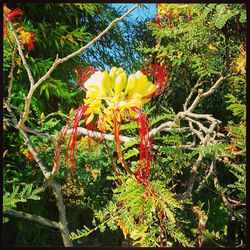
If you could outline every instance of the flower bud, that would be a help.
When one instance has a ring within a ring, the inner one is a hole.
[[[117,67],[112,67],[109,73],[109,75],[111,79],[115,79],[116,71],[117,71]]]
[[[109,92],[112,86],[111,80],[108,72],[104,71],[103,73],[102,71],[102,87],[106,93]]]
[[[136,83],[136,78],[134,74],[130,75],[129,74],[127,85],[125,91],[125,95],[128,93],[135,87]]]
[[[120,94],[123,89],[124,89],[126,85],[127,79],[126,73],[124,71],[118,75],[115,80],[115,87],[114,85],[115,95],[116,95]]]

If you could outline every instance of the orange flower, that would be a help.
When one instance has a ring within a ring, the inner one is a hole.
[[[26,46],[28,51],[29,51],[34,48],[34,46],[33,42],[37,41],[36,40],[34,36],[34,32],[27,32],[23,30],[21,30],[20,33],[23,45],[25,45]]]
[[[22,14],[24,13],[19,9],[17,8],[13,10],[11,10],[8,8],[7,7],[5,2],[3,5],[3,10],[6,15],[7,18],[11,20],[17,17]],[[5,37],[7,33],[7,29],[6,22],[4,19],[4,21],[3,36]]]
[[[7,8],[6,3],[4,3],[3,6],[4,13],[6,14],[7,18],[11,20],[16,17],[22,14],[24,13],[18,8],[17,8],[13,10],[9,10],[11,9]]]

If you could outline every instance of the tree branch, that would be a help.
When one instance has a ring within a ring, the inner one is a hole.
[[[29,133],[33,134],[42,139],[47,139],[53,142],[54,142],[55,139],[54,139],[53,135],[50,135],[46,133],[42,133],[35,130],[31,128],[27,127],[24,125],[22,127],[23,130]]]
[[[31,86],[31,88],[34,84],[34,79],[32,75],[31,71],[28,65],[22,50],[21,45],[19,41],[18,36],[14,27],[12,23],[7,17],[5,14],[6,13],[2,13],[4,14],[4,18],[5,18],[9,26],[10,26],[13,33],[16,44],[17,45],[19,54],[22,60],[24,66],[27,72],[28,76]]]
[[[234,220],[234,216],[243,223],[246,224],[246,218],[242,215],[236,212],[232,207],[224,193],[222,188],[219,183],[218,177],[216,175],[214,178],[214,185],[216,189],[219,193],[223,202],[227,208],[228,210],[229,216],[231,220]]]
[[[114,135],[112,134],[106,134],[90,130],[87,129],[82,127],[78,127],[77,129],[78,133],[86,135],[91,137],[94,138],[102,140],[114,141]],[[133,138],[129,137],[120,135],[119,137],[121,142],[125,142],[125,143],[129,141],[136,140]],[[73,129],[68,129],[66,133],[68,135],[72,133],[73,133]]]
[[[197,106],[201,101],[204,98],[210,96],[213,92],[214,94],[215,90],[219,88],[225,78],[226,77],[221,76],[215,83],[207,92],[203,93],[203,90],[201,89],[198,90],[198,92],[197,96],[190,107],[187,110],[190,112],[192,112]]]
[[[61,187],[55,180],[54,177],[50,171],[49,171],[36,151],[28,135],[22,128],[18,127],[17,126],[17,120],[15,116],[12,112],[9,105],[7,104],[6,103],[6,107],[12,117],[14,125],[14,126],[18,128],[28,146],[30,151],[33,155],[35,160],[44,176],[46,184],[51,188],[56,199],[59,216],[59,218],[58,227],[61,233],[63,239],[64,245],[65,246],[69,247],[73,246],[72,242],[69,239],[69,230],[67,224],[66,213]]]
[[[175,196],[178,200],[182,201],[188,198],[192,195],[192,191],[194,186],[195,180],[198,173],[197,171],[201,164],[203,159],[203,157],[201,153],[199,153],[198,159],[197,159],[190,172],[190,176],[189,181],[187,188],[187,190],[182,194],[176,194]]]
[[[39,87],[41,83],[45,81],[56,68],[57,66],[78,55],[100,39],[104,35],[117,23],[130,14],[133,10],[139,6],[139,4],[135,4],[130,10],[120,17],[112,21],[108,27],[104,30],[89,43],[73,53],[61,59],[59,59],[57,54],[55,61],[51,67],[43,77],[42,77],[35,83],[32,73],[23,53],[21,45],[14,27],[10,20],[9,20],[4,13],[4,17],[11,28],[15,39],[19,54],[22,60],[24,66],[27,72],[30,83],[30,88],[28,94],[25,99],[25,104],[24,111],[18,123],[17,124],[17,119],[13,113],[7,102],[6,104],[7,110],[8,110],[12,118],[14,126],[18,128],[28,146],[31,153],[33,154],[34,158],[42,172],[49,187],[51,188],[56,199],[59,215],[59,223],[59,227],[63,239],[64,245],[69,247],[73,246],[71,241],[69,239],[69,232],[67,224],[66,214],[65,207],[62,194],[61,187],[54,179],[54,177],[51,172],[47,170],[47,168],[38,154],[35,149],[26,132],[32,133],[42,138],[51,139],[51,137],[47,135],[42,134],[34,130],[27,128],[24,124],[29,114],[30,110],[30,105],[33,94],[35,90]],[[41,218],[19,212],[18,215],[24,217],[31,219],[32,217],[34,221],[41,221]]]
[[[197,89],[197,88],[203,84],[204,82],[205,81],[200,82],[201,78],[199,78],[197,82],[193,88],[192,89],[183,106],[185,112],[186,109],[187,111],[187,106],[191,99],[194,93]]]
[[[10,209],[3,212],[4,215],[8,215],[17,217],[32,221],[47,226],[59,229],[59,223],[48,219],[41,216],[31,214],[23,212]]]

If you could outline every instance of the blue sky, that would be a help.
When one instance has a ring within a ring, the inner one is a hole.
[[[155,4],[151,3],[153,4],[144,4],[147,8],[138,7],[127,17],[135,19],[137,16],[139,20],[143,20],[148,17],[155,17],[156,11],[156,4]],[[122,4],[116,3],[111,5],[117,8],[122,7],[124,7],[124,13],[128,10],[133,7],[134,4],[130,4],[126,3]]]

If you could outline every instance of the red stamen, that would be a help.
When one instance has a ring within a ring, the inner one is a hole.
[[[55,159],[53,168],[53,172],[57,173],[60,167],[61,150],[61,146],[62,146],[63,139],[65,136],[68,129],[68,122],[63,129],[63,130],[58,141],[57,148],[56,146],[55,153]]]
[[[162,17],[162,15],[158,14],[157,13],[155,21],[157,25],[160,25]]]
[[[68,151],[70,147],[70,163],[73,174],[75,171],[76,164],[74,155],[76,146],[77,144],[77,132],[79,123],[88,107],[88,105],[87,105],[79,107],[76,111],[75,110],[76,114],[74,120],[73,126],[73,130],[69,140],[67,144],[65,158],[65,165],[67,165],[68,157]]]
[[[147,118],[143,115],[142,111],[136,108],[132,108],[137,113],[139,117],[135,120],[139,122],[140,126],[140,130],[139,134],[140,138],[140,149],[139,166],[136,172],[135,171],[135,176],[138,182],[142,184],[145,188],[148,187],[149,183],[149,172],[150,168],[151,156],[152,143],[150,140],[147,125]]]
[[[156,91],[152,94],[149,96],[158,96],[164,93],[165,91],[170,78],[170,75],[168,71],[167,70],[167,66],[164,64],[160,65],[151,63],[146,65],[145,66],[141,71],[146,75],[149,77],[153,77],[153,81],[154,81],[157,87]],[[148,98],[148,96],[144,97],[147,98]]]

